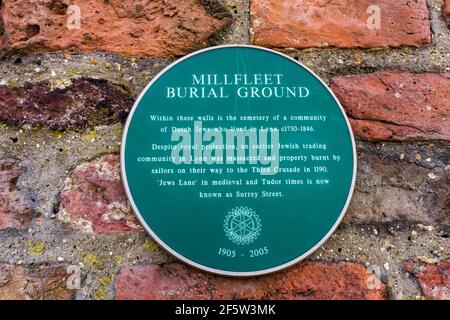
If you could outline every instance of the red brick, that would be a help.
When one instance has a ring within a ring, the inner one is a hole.
[[[61,195],[61,202],[57,216],[60,221],[67,222],[73,226],[87,232],[103,233],[120,232],[126,232],[139,229],[139,226],[127,200],[120,176],[120,161],[118,155],[107,155],[88,163],[84,163],[75,168],[74,172],[66,181],[65,189]]]
[[[13,229],[18,229],[22,230],[27,228],[30,222],[32,215],[32,210],[28,198],[16,188],[17,181],[22,172],[21,168],[15,159],[1,159],[0,162],[0,230]]]
[[[408,260],[405,264],[406,271],[414,275],[418,280],[424,296],[428,299],[433,300],[450,300],[450,260],[445,261],[441,261],[435,264],[423,263],[416,262],[412,260]]]
[[[58,0],[45,1],[39,0],[5,0],[2,4],[1,16],[3,23],[4,32],[0,39],[0,50],[18,49],[67,50],[81,52],[96,52],[101,51],[126,55],[165,56],[181,55],[201,45],[213,34],[220,30],[231,21],[225,11],[217,6],[204,7],[198,0],[156,0],[152,1],[136,0],[113,0],[109,1],[99,0],[86,1]],[[81,29],[67,29],[68,16],[66,13],[68,6],[75,3],[81,8]]]
[[[406,45],[418,47],[430,43],[431,37],[429,14],[425,0],[410,1],[406,0],[359,0],[355,1],[345,0],[312,0],[308,1],[286,0],[282,1],[274,0],[253,0],[251,5],[253,42],[258,45],[282,48],[334,47],[343,48],[354,48],[395,47]],[[367,19],[372,15],[366,11],[370,5],[379,5],[381,12],[381,29],[368,29]]]
[[[70,275],[67,274],[67,269],[66,265],[61,265],[38,268],[30,268],[18,266],[0,264],[0,300],[67,300],[73,298],[74,290],[68,288],[67,283]]]
[[[13,124],[36,124],[48,126],[53,129],[65,129],[69,128],[110,124],[123,121],[126,117],[133,104],[134,99],[126,93],[106,81],[91,79],[77,79],[65,88],[59,89],[53,89],[44,83],[29,83],[22,87],[0,86],[0,120]]]
[[[443,11],[443,14],[444,18],[449,26],[450,28],[450,0],[445,0]]]
[[[418,74],[391,72],[383,72],[375,74],[360,75],[332,78],[331,87],[343,105],[351,119],[352,126],[356,135],[362,139],[373,141],[394,141],[420,139],[441,139],[446,140],[450,139],[450,73],[441,74],[431,73]]]
[[[379,289],[368,289],[369,277],[374,276],[363,266],[356,263],[332,263],[312,262],[298,265],[286,271],[263,277],[243,279],[229,278],[215,276],[192,269],[184,264],[174,263],[163,265],[151,265],[128,267],[121,270],[115,285],[116,293],[116,299],[121,300],[146,299],[150,300],[157,299],[291,299],[309,300],[316,299],[386,299],[388,295],[385,285],[381,283]]]

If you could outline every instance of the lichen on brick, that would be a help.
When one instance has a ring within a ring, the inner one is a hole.
[[[95,254],[91,253],[88,253],[84,255],[83,260],[83,264],[88,267],[92,267],[96,269],[100,269],[103,267],[103,263]]]
[[[37,242],[30,242],[29,246],[28,251],[30,255],[40,255],[44,253],[45,249],[45,243],[41,241]]]

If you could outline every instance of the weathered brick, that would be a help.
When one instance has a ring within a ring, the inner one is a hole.
[[[135,100],[123,90],[103,80],[87,79],[77,79],[63,88],[54,88],[44,83],[31,83],[21,87],[0,86],[0,120],[13,124],[21,124],[26,123],[44,125],[54,129],[65,129],[74,127],[103,125],[123,121],[126,117]]]
[[[373,279],[374,275],[368,272],[366,268],[360,264],[347,262],[326,264],[321,262],[312,262],[298,265],[286,271],[263,277],[242,279],[218,277],[198,271],[179,263],[173,263],[162,265],[151,265],[128,267],[121,270],[115,285],[116,293],[116,299],[121,300],[146,299],[150,300],[157,299],[297,299],[309,300],[316,299],[386,299],[388,295],[385,285]]]
[[[104,233],[117,232],[125,232],[139,229],[139,226],[127,200],[120,176],[120,161],[118,155],[107,155],[91,162],[82,164],[75,168],[73,174],[67,179],[65,188],[61,195],[61,202],[57,216],[60,221],[67,222],[80,229],[86,232]]]
[[[338,77],[332,78],[331,87],[343,105],[351,119],[352,126],[356,135],[362,139],[373,141],[392,141],[422,139],[437,139],[450,140],[450,74],[425,73],[419,74],[392,72],[379,72],[381,73]]]
[[[32,211],[29,199],[21,192],[16,188],[17,180],[23,171],[15,159],[1,159],[0,162],[0,230],[13,229],[26,229],[30,222],[32,215]]]
[[[450,192],[450,184],[446,183],[448,172],[443,168],[436,168],[432,170],[405,161],[383,159],[376,155],[367,153],[360,153],[358,160],[358,171],[356,185],[352,200],[344,220],[346,224],[390,223],[400,221],[411,223],[420,223],[428,225],[450,225],[450,202],[448,201]]]
[[[3,22],[2,33],[0,40],[0,49],[40,49],[53,51],[60,50],[67,50],[79,52],[96,52],[101,51],[129,55],[158,56],[158,57],[180,55],[201,45],[213,34],[220,30],[229,23],[230,19],[225,11],[218,6],[210,6],[205,8],[198,0],[158,0],[152,1],[136,0],[116,0],[106,1],[102,0],[84,1],[62,0],[6,0],[2,2],[1,17]],[[68,7],[76,3],[80,9],[80,28],[68,28],[68,22],[72,21],[75,16],[66,14]]]
[[[70,275],[67,274],[67,265],[60,265],[38,268],[40,267],[29,268],[18,266],[0,264],[0,300],[67,300],[73,298],[74,290],[68,288],[68,282]]]
[[[317,0],[305,1],[287,0],[283,1],[273,0],[253,0],[251,5],[253,40],[255,44],[272,47],[289,48],[327,47],[350,48],[356,47],[365,48],[384,47],[388,46],[395,47],[406,45],[418,47],[430,43],[431,37],[429,14],[425,0],[412,1],[406,0],[359,0],[355,1],[345,0],[335,0],[331,1]],[[370,15],[368,7],[376,4],[380,8],[381,18],[381,24],[379,29],[368,28],[368,21]]]
[[[445,0],[443,11],[443,14],[444,18],[449,26],[450,28],[450,0]]]
[[[424,296],[428,299],[433,300],[450,300],[450,261],[441,261],[434,264],[417,262],[410,260],[405,263],[406,271],[414,275],[418,280]]]

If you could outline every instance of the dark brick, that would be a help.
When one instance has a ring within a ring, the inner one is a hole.
[[[77,127],[104,125],[124,121],[135,100],[122,88],[117,87],[105,81],[92,79],[78,79],[73,81],[71,85],[62,89],[51,89],[46,83],[30,83],[18,88],[6,86],[0,86],[0,120],[10,124],[24,124],[43,125],[55,129],[65,129]]]

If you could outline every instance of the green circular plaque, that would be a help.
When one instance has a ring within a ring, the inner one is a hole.
[[[300,261],[322,245],[337,227],[347,209],[354,187],[356,168],[355,144],[348,120],[338,100],[321,80],[307,68],[285,55],[258,47],[237,45],[214,47],[191,54],[170,65],[150,82],[138,99],[127,121],[122,144],[122,173],[126,191],[133,208],[144,227],[159,244],[182,261],[207,271],[225,275],[240,276],[260,275],[279,270]]]

